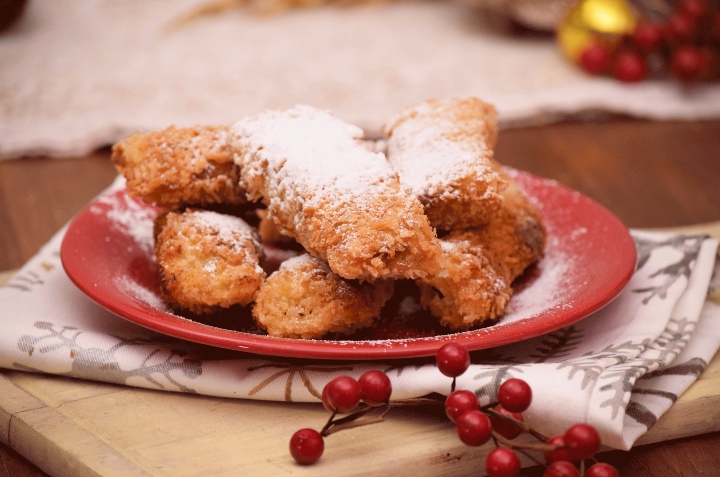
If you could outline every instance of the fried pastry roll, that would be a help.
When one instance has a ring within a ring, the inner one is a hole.
[[[329,334],[347,335],[359,329],[371,326],[380,313],[382,307],[392,295],[393,281],[378,280],[373,283],[344,279],[330,270],[326,263],[305,253],[282,263],[279,269],[268,277],[258,291],[252,311],[253,316],[258,326],[266,330],[270,336],[309,339],[320,338]]]
[[[231,128],[231,141],[237,163],[241,168],[241,180],[250,200],[261,199],[267,207],[268,215],[276,224],[280,233],[295,238],[310,254],[327,262],[333,271],[346,279],[411,278],[427,276],[440,270],[440,245],[418,200],[402,185],[383,154],[370,151],[362,142],[363,133],[361,129],[345,123],[326,112],[306,106],[299,106],[285,111],[269,111],[258,116],[241,120]]]
[[[493,160],[493,151],[498,135],[496,110],[492,105],[473,97],[465,99],[430,100],[403,111],[383,127],[386,137],[387,157],[393,168],[398,172],[403,183],[411,188],[422,204],[432,226],[445,230],[480,226],[488,222],[502,205],[506,183],[499,171],[499,165]]]
[[[156,240],[155,248],[164,298],[174,308],[187,310],[196,314],[209,313],[233,306],[249,304],[266,276],[260,265],[262,249],[254,230],[241,218],[201,209],[188,209],[182,212],[173,211],[159,216],[155,226]]]
[[[228,141],[228,128],[224,126],[204,126],[189,128],[178,128],[172,127],[162,130],[135,134],[115,144],[112,150],[112,160],[116,168],[126,179],[129,194],[142,197],[146,202],[155,204],[168,210],[184,205],[205,206],[213,204],[239,205],[246,202],[245,191],[239,186],[239,167],[235,165]]]
[[[514,183],[508,178],[510,184],[504,193],[505,199],[504,206],[488,224],[478,228],[454,231],[441,239],[447,276],[422,279],[418,283],[421,290],[421,303],[448,328],[457,331],[466,330],[498,317],[503,314],[513,293],[512,283],[530,265],[539,259],[543,252],[546,236],[538,212]]]

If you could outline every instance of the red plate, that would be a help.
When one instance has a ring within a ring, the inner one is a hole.
[[[532,338],[573,323],[600,309],[616,297],[633,274],[636,263],[635,245],[626,227],[605,208],[588,198],[555,182],[525,173],[511,171],[520,185],[540,209],[548,234],[548,241],[544,258],[539,263],[534,278],[512,298],[508,311],[495,325],[473,331],[409,339],[337,340],[306,340],[275,338],[264,335],[230,330],[204,324],[175,314],[166,307],[160,298],[157,271],[152,250],[152,224],[156,209],[126,195],[124,188],[101,197],[90,204],[70,223],[61,248],[61,259],[68,276],[86,295],[103,307],[129,321],[167,335],[217,347],[283,357],[365,360],[430,356],[447,341],[454,341],[474,351]]]

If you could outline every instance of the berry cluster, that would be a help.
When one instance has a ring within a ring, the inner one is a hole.
[[[524,421],[522,413],[530,407],[532,400],[532,389],[523,379],[511,378],[503,382],[498,389],[496,402],[481,407],[477,395],[467,390],[456,390],[456,379],[470,367],[470,356],[465,347],[449,342],[436,353],[436,366],[441,373],[452,378],[451,391],[447,398],[429,399],[420,398],[415,402],[390,402],[392,387],[388,376],[377,370],[367,371],[357,381],[349,376],[340,376],[329,382],[322,391],[322,403],[331,414],[326,424],[320,432],[308,428],[297,431],[290,440],[290,451],[294,459],[300,464],[313,464],[320,458],[324,449],[324,437],[341,430],[382,421],[392,405],[415,404],[443,404],[447,416],[454,424],[459,439],[468,446],[481,446],[492,440],[495,447],[486,457],[486,472],[489,477],[512,477],[520,474],[521,464],[518,453],[525,455],[541,465],[547,464],[544,477],[617,477],[618,473],[612,466],[592,460],[602,444],[597,431],[585,422],[572,425],[564,434],[547,437],[530,428]],[[533,436],[540,442],[534,443],[513,442],[524,432]],[[544,457],[544,463],[533,456],[531,452],[540,452]],[[342,418],[337,414],[348,414]],[[585,468],[588,460],[592,463]]]
[[[291,438],[289,446],[291,455],[300,464],[313,464],[321,457],[324,450],[324,437],[340,430],[378,422],[382,420],[390,407],[390,399],[392,388],[390,380],[385,373],[375,370],[366,371],[358,380],[348,376],[339,376],[328,383],[324,388],[322,394],[322,405],[332,414],[320,432],[307,428],[295,432]],[[372,416],[361,419],[376,409],[380,409],[381,413],[377,416]],[[337,418],[338,414],[351,413],[347,417]],[[362,400],[365,406],[358,408]]]
[[[584,48],[580,55],[579,64],[586,72],[597,75],[608,74],[623,82],[639,82],[651,76],[660,76],[667,74],[682,82],[707,81],[720,78],[720,8],[708,0],[680,0],[676,4],[671,14],[661,22],[647,19],[641,20],[633,31],[623,36],[618,40],[598,37]]]
[[[529,408],[532,401],[532,389],[523,379],[511,378],[503,382],[498,389],[496,402],[481,407],[474,393],[464,390],[454,390],[456,379],[466,371],[470,364],[469,353],[462,347],[451,342],[438,351],[436,358],[437,367],[445,375],[453,378],[452,389],[444,404],[447,416],[455,425],[459,439],[468,446],[480,446],[493,439],[495,447],[488,455],[486,461],[486,472],[489,477],[510,477],[519,475],[521,464],[517,451],[534,458],[527,451],[543,451],[547,467],[543,477],[569,477],[583,475],[587,477],[610,477],[619,475],[611,465],[597,462],[585,469],[585,459],[592,459],[600,447],[600,439],[596,430],[588,424],[580,423],[573,425],[563,434],[547,438],[525,425],[522,413]],[[539,440],[540,444],[523,444],[511,442],[523,432],[527,432]]]

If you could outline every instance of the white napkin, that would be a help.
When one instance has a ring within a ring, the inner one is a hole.
[[[340,118],[374,133],[402,107],[433,98],[478,96],[498,107],[501,127],[549,122],[601,111],[661,119],[696,119],[720,117],[720,84],[681,85],[671,80],[652,80],[630,85],[609,78],[588,76],[564,58],[552,37],[512,36],[492,26],[479,10],[457,2],[368,2],[375,4],[346,8],[335,6],[293,11],[273,16],[257,16],[241,9],[199,18],[179,28],[170,28],[172,22],[198,5],[213,4],[213,0],[50,0],[30,2],[23,20],[0,38],[0,65],[12,65],[0,69],[0,157],[15,157],[25,154],[80,155],[116,141],[138,130],[202,124],[232,124],[240,118],[270,109],[283,109],[301,103],[331,110]]]
[[[638,269],[619,297],[597,313],[572,325],[537,338],[475,353],[470,369],[458,379],[458,388],[472,390],[487,404],[500,382],[511,376],[524,378],[533,388],[533,404],[525,414],[526,422],[547,436],[562,432],[573,423],[583,421],[596,425],[606,446],[627,449],[671,406],[675,399],[694,381],[720,347],[720,307],[707,299],[719,241],[708,236],[632,231],[638,248]],[[322,386],[338,374],[358,376],[368,369],[382,369],[392,379],[394,399],[418,397],[432,393],[449,394],[450,380],[438,372],[431,359],[372,362],[340,362],[269,358],[220,350],[164,336],[130,323],[100,308],[73,285],[60,264],[59,249],[66,229],[59,231],[0,291],[0,367],[163,390],[250,399],[317,403]]]

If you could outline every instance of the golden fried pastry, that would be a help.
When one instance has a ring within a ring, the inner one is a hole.
[[[257,227],[259,234],[263,244],[269,244],[286,247],[298,244],[293,238],[282,234],[279,230],[274,221],[268,217],[268,213],[266,209],[257,209],[256,214],[259,220]]]
[[[241,181],[251,200],[261,199],[268,209],[268,214],[282,234],[295,238],[310,254],[327,262],[332,271],[347,279],[410,278],[421,277],[440,272],[440,245],[417,199],[402,185],[383,154],[370,151],[362,141],[363,132],[359,128],[345,123],[326,112],[306,106],[298,106],[287,111],[269,111],[258,116],[241,120],[231,128],[231,142],[237,164],[241,167]]]
[[[279,270],[270,275],[258,291],[252,311],[255,322],[271,336],[309,339],[320,338],[330,333],[344,335],[350,334],[358,329],[369,327],[379,315],[382,307],[392,295],[393,281],[379,280],[373,283],[346,280],[331,271],[327,264],[305,253],[282,263]]]
[[[488,222],[497,210],[502,207],[503,197],[502,193],[506,184],[493,157],[493,149],[498,136],[496,112],[494,106],[472,97],[465,99],[454,99],[442,101],[427,101],[406,110],[383,127],[387,140],[387,157],[392,167],[399,173],[402,183],[410,187],[423,205],[432,226],[445,230],[480,226]]]
[[[203,126],[191,128],[178,128],[172,127],[159,131],[135,134],[114,145],[112,152],[112,160],[116,168],[126,179],[129,194],[142,197],[146,202],[155,204],[169,210],[184,205],[204,206],[214,204],[236,205],[246,203],[245,192],[239,184],[239,168],[235,165],[228,141],[228,128],[223,126]]]
[[[262,249],[254,230],[244,221],[237,217],[200,209],[188,209],[182,212],[174,211],[161,215],[156,225],[156,258],[159,268],[164,299],[173,307],[199,314],[209,313],[236,305],[249,305],[266,275],[259,263],[262,255]]]
[[[541,257],[544,247],[546,235],[537,211],[511,179],[507,178],[509,185],[504,193],[505,199],[503,207],[487,225],[472,229],[453,231],[442,239],[446,276],[426,278],[419,281],[421,292],[421,303],[447,327],[456,331],[466,330],[498,317],[503,314],[512,295],[512,282],[531,264]]]

